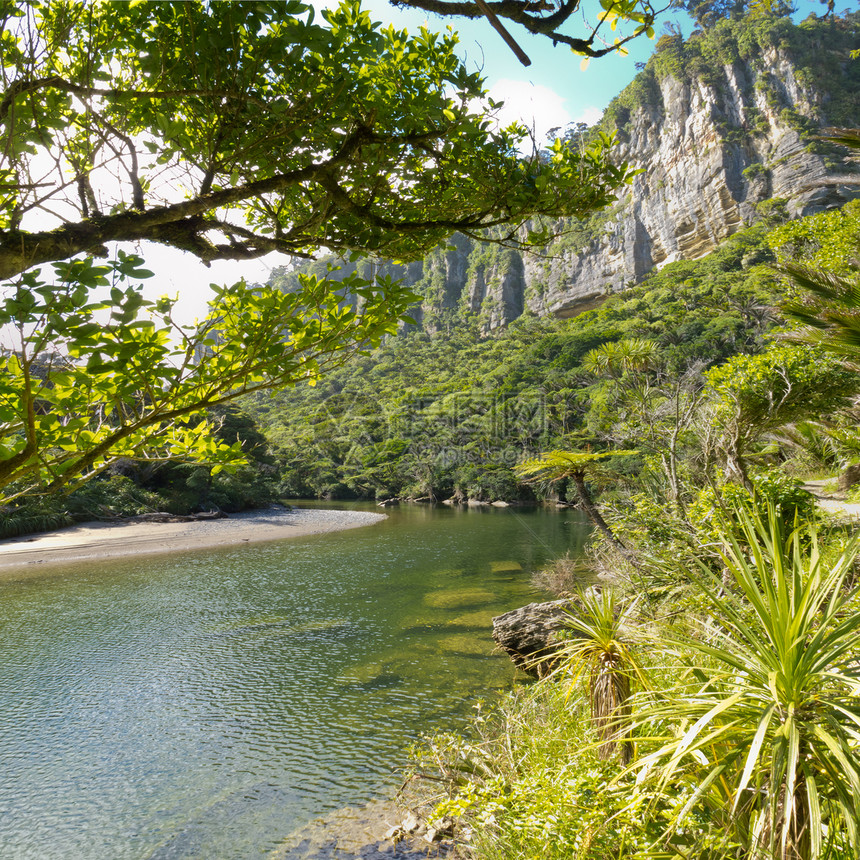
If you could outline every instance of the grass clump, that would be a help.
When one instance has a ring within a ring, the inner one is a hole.
[[[563,685],[550,683],[515,690],[486,715],[481,708],[474,723],[478,736],[468,741],[452,735],[434,739],[424,750],[423,767],[432,762],[450,781],[451,795],[439,804],[435,815],[456,817],[471,830],[471,850],[479,857],[490,859],[537,857],[553,860],[584,858],[602,860],[617,857],[619,845],[635,850],[649,842],[640,813],[644,797],[629,805],[634,780],[617,781],[618,763],[601,760],[591,740],[587,707],[578,699],[569,697]]]

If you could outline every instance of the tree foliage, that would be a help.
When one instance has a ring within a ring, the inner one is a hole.
[[[290,291],[236,285],[217,289],[210,316],[198,327],[183,329],[173,324],[170,301],[145,302],[131,282],[146,276],[139,260],[122,252],[115,262],[95,264],[113,242],[156,241],[209,260],[244,260],[274,251],[310,257],[321,248],[411,258],[436,245],[456,229],[475,236],[494,226],[498,243],[529,243],[523,223],[532,216],[582,214],[604,205],[630,171],[609,161],[607,136],[585,148],[557,143],[548,157],[519,153],[527,131],[518,125],[494,132],[479,75],[468,73],[454,53],[455,34],[408,33],[374,23],[356,0],[346,0],[317,21],[312,7],[298,2],[81,2],[77,0],[0,0],[0,279],[5,277],[3,323],[18,332],[3,359],[1,484],[10,495],[60,488],[97,473],[118,457],[194,456],[218,463],[229,454],[199,419],[205,409],[245,392],[315,379],[320,369],[340,362],[346,351],[376,346],[417,297],[385,278],[302,276]],[[54,262],[53,275],[38,267]]]
[[[598,759],[609,760],[619,757],[622,764],[629,764],[632,756],[632,742],[624,729],[619,733],[619,726],[630,721],[629,699],[633,685],[647,686],[647,679],[637,659],[629,625],[635,604],[624,601],[616,589],[608,587],[580,591],[567,615],[566,624],[568,635],[561,650],[561,665],[557,674],[573,687],[580,683],[583,676],[587,677],[588,696],[593,728],[599,738]]]
[[[101,266],[88,259],[53,264],[54,278],[46,279],[35,270],[18,277],[15,290],[0,307],[0,322],[13,342],[0,361],[0,488],[7,500],[22,494],[76,486],[122,458],[155,459],[181,456],[219,464],[242,458],[241,446],[217,439],[201,412],[249,392],[305,381],[314,384],[321,372],[341,363],[355,348],[371,348],[393,329],[414,296],[386,279],[370,284],[353,275],[339,284],[304,275],[299,290],[290,293],[240,284],[216,288],[210,315],[195,326],[180,327],[172,320],[172,300],[145,301],[138,288],[139,281],[152,276],[139,257],[121,252],[115,260]],[[360,311],[349,302],[362,301]]]
[[[846,404],[846,396],[858,390],[857,376],[844,370],[838,362],[821,351],[808,346],[787,344],[771,347],[759,355],[738,355],[706,374],[710,397],[707,419],[710,431],[717,433],[715,443],[721,452],[729,474],[751,488],[747,472],[746,457],[751,444],[766,432],[803,417],[814,417],[824,412],[832,412]]]
[[[422,254],[456,229],[474,234],[491,225],[513,224],[505,239],[520,242],[515,226],[534,215],[583,214],[605,204],[628,171],[609,163],[606,139],[585,150],[558,145],[549,160],[521,157],[518,147],[527,132],[519,126],[496,132],[484,110],[471,107],[483,97],[482,78],[467,71],[454,53],[456,36],[422,31],[416,36],[374,23],[354,0],[322,13],[326,22],[317,24],[312,8],[299,2],[211,3],[199,2],[86,3],[75,0],[2,0],[0,51],[2,147],[0,162],[0,277],[10,277],[40,263],[101,251],[106,242],[151,240],[189,251],[204,260],[252,258],[273,251],[310,256],[321,247],[410,258]]]
[[[623,552],[627,549],[616,537],[605,521],[593,500],[586,481],[607,475],[605,463],[613,457],[637,455],[638,451],[628,450],[615,450],[600,452],[555,450],[543,453],[537,457],[522,462],[513,470],[521,480],[557,482],[568,478],[574,483],[580,503],[592,522],[615,548]]]

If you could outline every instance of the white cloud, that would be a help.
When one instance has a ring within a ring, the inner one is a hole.
[[[505,126],[514,121],[518,120],[534,131],[537,141],[543,143],[547,133],[552,128],[564,126],[571,122],[572,118],[564,106],[565,99],[550,88],[520,80],[500,79],[489,89],[489,96],[495,101],[501,101],[505,103],[499,112],[498,117],[501,126]]]
[[[603,110],[595,107],[587,107],[575,118],[575,122],[582,122],[590,126],[595,124],[603,117]]]

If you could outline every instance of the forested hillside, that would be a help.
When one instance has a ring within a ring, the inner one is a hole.
[[[636,408],[655,411],[647,428],[653,453],[666,430],[665,410],[705,391],[705,371],[736,354],[758,354],[766,345],[786,288],[770,267],[783,234],[776,228],[793,217],[843,203],[858,192],[857,160],[848,148],[816,136],[824,124],[856,125],[860,75],[848,52],[857,40],[858,14],[794,23],[782,16],[723,18],[684,41],[672,33],[659,39],[656,53],[633,83],[611,103],[598,130],[568,132],[574,143],[603,131],[618,135],[618,154],[643,170],[617,204],[582,221],[559,220],[546,224],[560,234],[535,255],[457,234],[422,260],[404,265],[360,259],[331,274],[335,281],[357,271],[371,282],[400,275],[423,299],[398,337],[321,377],[320,384],[246,398],[237,412],[235,406],[211,414],[219,445],[243,444],[251,459],[245,470],[221,470],[193,464],[119,462],[97,482],[71,495],[7,510],[3,527],[10,533],[68,522],[72,517],[124,515],[160,507],[179,512],[216,506],[231,510],[287,497],[533,500],[548,490],[524,485],[514,477],[513,466],[532,453],[554,447],[629,444],[641,452],[623,468],[640,472],[648,453],[641,443],[644,424],[626,418],[635,387],[623,374],[637,372],[623,350],[646,351],[648,399]],[[291,296],[299,287],[299,270],[324,275],[332,260],[325,258],[296,270],[276,269],[271,283]],[[849,206],[832,229],[850,246],[856,231],[856,209]],[[802,259],[810,248],[798,243],[784,247],[784,257]],[[821,244],[821,222],[811,219],[811,247]],[[604,349],[603,368],[596,364],[594,349]]]
[[[52,734],[29,731],[9,760],[32,758],[32,738],[63,741],[48,791],[63,785],[63,760],[78,784],[92,762],[64,752],[83,730],[102,766],[101,731],[137,723],[130,702],[152,712],[152,686],[182,691],[175,721],[146,734],[142,772],[155,774],[150,737],[202,765],[187,813],[175,806],[176,761],[164,769],[168,793],[150,797],[158,816],[118,832],[130,852],[152,827],[158,855],[199,848],[206,821],[219,841],[247,815],[246,855],[294,856],[282,834],[298,780],[355,791],[350,771],[321,763],[335,724],[362,745],[346,690],[360,688],[369,730],[384,733],[374,716],[433,712],[431,687],[401,687],[405,638],[433,637],[413,654],[435,675],[449,653],[482,658],[466,635],[489,624],[501,593],[475,586],[487,570],[506,595],[533,596],[525,577],[561,598],[528,612],[543,619],[544,638],[513,654],[539,681],[478,712],[471,734],[424,739],[418,774],[444,793],[425,836],[452,835],[475,860],[841,860],[860,856],[860,532],[845,503],[860,502],[860,14],[826,12],[795,26],[785,3],[678,0],[708,22],[684,41],[671,26],[640,75],[609,107],[598,129],[573,128],[547,152],[522,155],[523,128],[494,130],[481,105],[483,82],[456,58],[454,37],[383,29],[353,0],[322,13],[300,3],[200,3],[87,4],[73,17],[63,3],[8,3],[3,47],[6,204],[0,230],[0,273],[8,276],[0,323],[16,340],[0,353],[0,536],[147,511],[234,511],[292,498],[577,504],[594,526],[589,535],[559,522],[569,553],[540,571],[525,513],[405,511],[364,542],[323,543],[285,578],[288,551],[267,572],[235,542],[219,580],[207,555],[186,570],[131,573],[134,595],[110,639],[96,622],[122,594],[113,575],[96,572],[40,603],[41,576],[14,588],[30,604],[9,651],[30,660],[10,713],[26,729],[32,704],[41,702]],[[95,258],[112,241],[158,241],[209,259],[250,259],[272,248],[308,259],[326,248],[353,260],[332,273],[333,258],[275,271],[270,284],[219,286],[207,318],[184,328],[173,317],[174,299],[143,297],[144,257],[120,249],[104,265]],[[451,525],[495,519],[516,523],[524,553],[475,561],[450,547]],[[261,683],[257,667],[292,667],[302,645],[310,656],[338,650],[336,667],[286,688],[279,668]],[[652,30],[648,0],[600,0],[599,22]],[[267,743],[290,752],[292,726],[301,726],[298,775],[280,790]],[[418,556],[389,554],[394,542],[410,547],[409,515],[440,523]],[[123,674],[128,694],[107,683],[79,690],[86,653],[96,650],[105,678]],[[71,214],[50,232],[27,215],[59,204]],[[148,640],[158,646],[143,673],[123,655]],[[393,634],[377,658],[354,646],[384,629]],[[93,812],[118,792],[95,771]],[[63,613],[74,602],[83,610],[81,633],[68,636]],[[819,503],[829,481],[842,492],[833,515]],[[224,762],[242,778],[234,792],[212,767]],[[407,572],[421,582],[413,602],[400,602]],[[222,598],[214,604],[192,600],[191,582]],[[544,19],[550,25],[579,7],[571,0]],[[29,636],[37,613],[59,625]],[[268,803],[280,836],[263,838]],[[57,699],[45,699],[40,684],[59,679]],[[183,672],[165,685],[164,656]],[[95,820],[85,811],[61,839]],[[399,603],[391,622],[370,610]],[[332,597],[318,623],[306,613]]]
[[[806,258],[823,246],[832,257],[846,259],[860,232],[860,204],[798,221],[788,221],[783,202],[761,204],[757,222],[724,241],[718,249],[701,260],[672,263],[623,294],[612,296],[600,307],[567,321],[527,314],[492,338],[482,337],[476,317],[467,314],[433,336],[416,330],[390,340],[380,349],[327,376],[316,388],[251,399],[246,404],[282,455],[283,491],[291,495],[342,498],[434,497],[485,500],[532,498],[531,490],[517,483],[511,468],[528,453],[551,448],[614,443],[641,447],[646,425],[669,424],[668,403],[704,388],[704,371],[737,354],[760,354],[781,319],[777,308],[787,289],[772,267],[778,255]],[[632,383],[620,352],[615,366],[596,367],[592,350],[623,350],[632,344],[647,349],[647,390],[638,404],[635,393],[624,389]]]

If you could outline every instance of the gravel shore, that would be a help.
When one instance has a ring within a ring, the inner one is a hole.
[[[265,542],[325,533],[367,526],[384,520],[386,515],[369,512],[274,507],[269,509],[234,514],[224,519],[176,523],[161,523],[126,521],[113,523],[92,522],[57,530],[0,541],[0,576],[8,572],[19,572],[26,567],[182,551],[193,551],[249,543]]]

